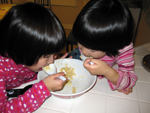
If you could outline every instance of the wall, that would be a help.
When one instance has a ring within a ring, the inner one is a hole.
[[[85,1],[83,0],[77,0],[77,6],[72,7],[68,6],[53,6],[52,4],[52,10],[60,20],[64,27],[66,32],[67,37],[72,28],[74,22],[77,16],[85,4]]]
[[[83,7],[89,0],[51,0],[52,7],[51,7],[53,11],[59,19],[63,25],[63,26],[65,29],[67,37],[72,28],[74,22],[77,16]],[[150,25],[147,23],[150,23],[150,16],[149,17],[146,15],[150,15],[150,2],[149,0],[143,0],[143,9],[140,22],[139,24],[138,31],[136,37],[134,46],[136,47],[137,46],[150,42]],[[13,0],[13,3],[21,3],[30,2],[34,2],[34,0]],[[148,19],[149,21],[147,21]]]
[[[142,13],[138,29],[137,35],[135,41],[135,45],[134,43],[135,47],[138,46],[143,45],[141,44],[149,43],[150,41],[150,6],[149,8],[150,4],[150,0],[143,0]]]
[[[60,20],[63,25],[63,26],[65,29],[67,37],[68,35],[72,29],[73,24],[77,16],[83,7],[89,0],[76,0],[76,6],[74,3],[74,6],[70,4],[70,5],[67,4],[63,5],[59,6],[61,5],[55,5],[59,3],[60,2],[56,3],[56,1],[54,5],[53,2],[54,4],[53,0],[51,1],[52,5],[52,10]]]
[[[68,35],[72,29],[73,24],[77,16],[83,7],[89,0],[51,0],[51,4],[52,6],[51,8],[52,10],[56,15],[59,19],[63,25],[63,26],[65,29],[66,34],[68,37]],[[13,0],[14,3],[21,3],[30,2],[34,2],[34,0]]]
[[[137,47],[135,46],[139,46],[150,42],[150,28],[147,22],[145,21],[144,14],[143,15],[142,13],[141,18],[138,29],[137,36],[136,37],[134,46]]]

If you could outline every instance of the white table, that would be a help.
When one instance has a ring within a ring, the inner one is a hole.
[[[150,73],[144,69],[141,63],[143,56],[150,53],[150,43],[135,48],[135,62],[136,60],[135,70],[138,76],[138,80],[134,88],[133,89],[133,93],[126,95],[122,93],[120,93],[116,91],[112,91],[109,87],[106,79],[101,79],[103,80],[98,79],[96,85],[88,92],[81,96],[77,98],[71,99],[61,99],[54,96],[49,97],[42,105],[39,109],[34,112],[35,113],[150,113]],[[36,80],[29,83],[24,84],[21,86],[22,88],[29,84],[33,84],[33,83],[39,82]]]

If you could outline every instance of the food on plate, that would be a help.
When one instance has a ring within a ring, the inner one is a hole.
[[[49,66],[49,65],[42,68],[46,71],[47,71],[51,69]]]
[[[60,70],[60,71],[65,73],[65,75],[69,80],[73,80],[73,76],[77,76],[76,75],[74,72],[74,68],[70,67],[67,67],[67,63],[64,68],[63,66]]]
[[[73,87],[72,90],[73,95],[75,92],[76,94],[76,89],[77,91],[76,87]]]
[[[74,68],[70,67],[67,67],[67,63],[64,68],[63,66],[60,70],[60,71],[65,73],[65,75],[68,79],[68,83],[67,81],[66,85],[71,86],[72,86],[72,81],[74,76],[76,76],[76,74],[74,72]],[[75,87],[72,88],[72,93],[76,93],[77,88]]]
[[[48,66],[43,67],[43,70],[49,75],[51,75],[57,73],[57,69],[55,65],[52,63],[53,64],[49,64]]]

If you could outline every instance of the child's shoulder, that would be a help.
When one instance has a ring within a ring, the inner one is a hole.
[[[6,67],[10,67],[10,64],[14,66],[17,64],[10,58],[6,57],[4,57],[0,55],[0,67],[2,68]]]
[[[98,59],[103,60],[110,60],[108,61],[114,60],[123,55],[130,53],[134,53],[134,50],[133,43],[130,43],[130,44],[126,46],[122,49],[119,50],[119,55],[118,55],[114,57],[114,56],[111,57],[106,55],[103,57]]]
[[[134,52],[134,50],[133,43],[130,43],[130,44],[126,46],[122,49],[119,50],[119,53],[130,52],[128,51],[133,52]]]
[[[104,60],[110,60],[108,61],[112,60],[115,60],[116,57],[112,56],[112,57],[105,55],[104,57],[100,58],[97,59]]]
[[[5,57],[0,55],[0,62],[8,62],[12,59],[11,58]]]

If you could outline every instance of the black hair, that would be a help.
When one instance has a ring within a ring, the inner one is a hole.
[[[87,48],[94,50],[97,50],[105,52],[109,56],[115,56],[119,54],[118,51],[118,50],[123,48],[131,43],[133,38],[134,28],[134,21],[129,9],[120,2],[116,0],[90,0],[81,11],[76,19],[74,24],[73,27],[73,34],[78,43],[79,43]]]
[[[23,64],[29,66],[36,64],[40,57],[45,56],[49,54],[54,54],[60,51],[64,48],[66,41],[66,36],[63,28],[62,25],[58,19],[53,12],[40,5],[35,3],[30,2],[24,4],[13,6],[0,22],[0,43],[1,41],[0,48],[0,54],[5,57],[9,57],[13,59],[14,60],[16,64]]]

